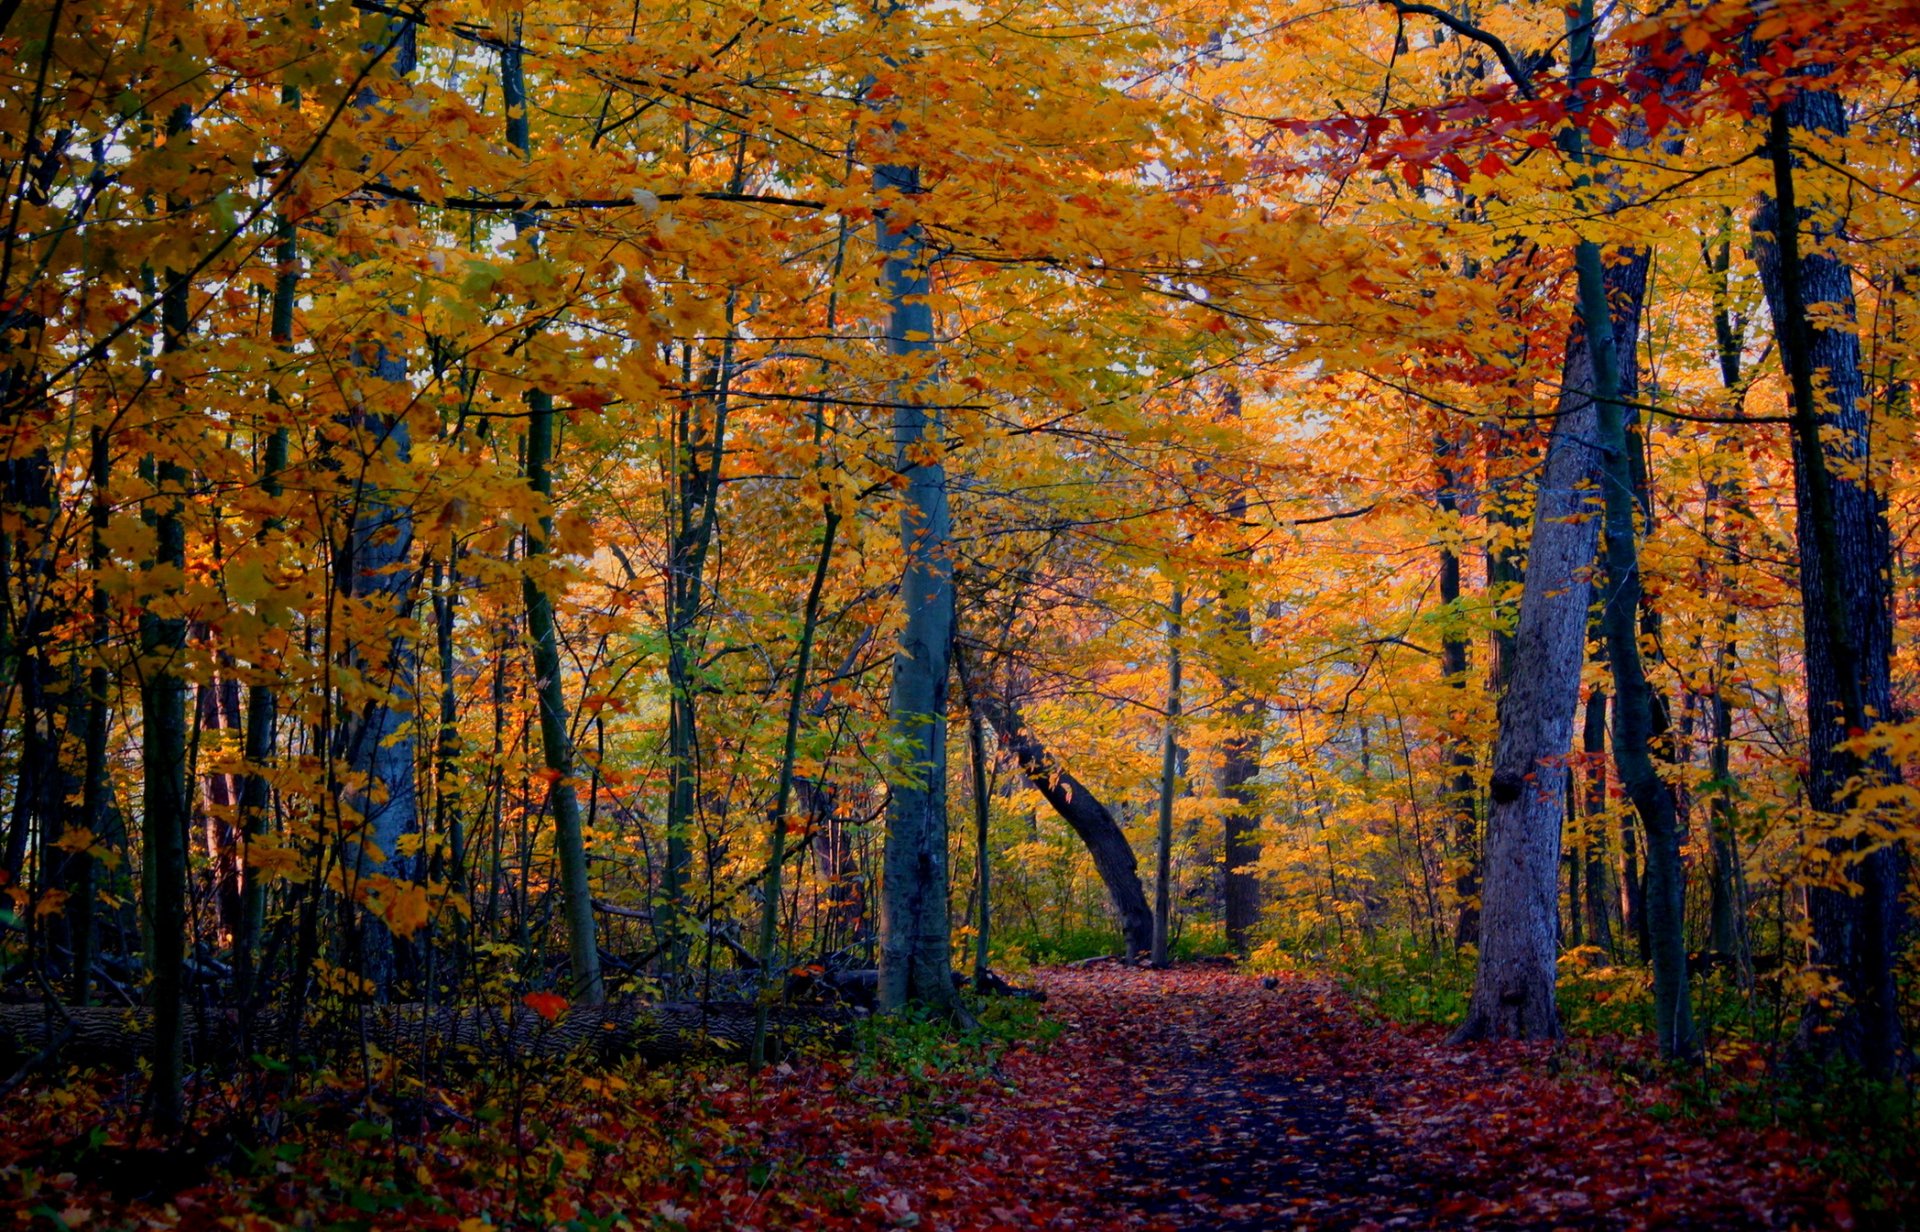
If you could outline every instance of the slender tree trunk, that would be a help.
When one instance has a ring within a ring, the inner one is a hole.
[[[246,770],[240,785],[239,812],[243,857],[240,917],[233,941],[235,990],[244,1028],[250,1023],[257,996],[255,963],[266,912],[266,881],[245,867],[245,852],[268,831],[272,798],[270,785],[264,771],[274,758],[279,702],[271,685],[261,681],[248,687],[244,743]],[[299,278],[297,232],[294,220],[283,212],[276,221],[276,275],[271,305],[270,332],[272,343],[280,350],[291,351]],[[288,464],[288,430],[281,426],[268,436],[260,483],[269,498],[282,496],[281,476]],[[280,101],[289,108],[299,105],[299,90],[284,86]],[[279,518],[269,518],[262,531],[269,536],[280,528]]]
[[[235,824],[239,795],[239,776],[223,771],[200,772],[205,802],[200,829],[205,841],[208,872],[220,928],[236,937],[241,927],[244,854],[240,832]],[[215,676],[197,687],[195,698],[197,729],[203,734],[238,730],[241,722],[239,682],[231,676],[232,660],[223,651],[215,656]],[[210,630],[201,625],[189,633],[196,640],[210,637]]]
[[[1181,712],[1181,645],[1184,591],[1181,582],[1176,579],[1173,586],[1167,630],[1168,642],[1168,693],[1158,808],[1155,893],[1151,961],[1155,967],[1167,965],[1170,934],[1173,827],[1174,804],[1179,775],[1180,747],[1178,741],[1178,725]]]
[[[975,958],[973,977],[976,990],[986,986],[991,964],[991,853],[989,837],[990,808],[984,722],[978,707],[969,689],[968,704],[968,732],[975,820],[976,886],[978,905]]]
[[[1454,933],[1455,948],[1477,944],[1479,934],[1480,854],[1481,842],[1473,769],[1475,760],[1471,740],[1463,731],[1450,734],[1447,758],[1450,774],[1445,800],[1455,867],[1454,890],[1458,905]],[[1449,686],[1464,693],[1467,686],[1469,644],[1460,626],[1461,562],[1459,554],[1449,538],[1439,552],[1438,598],[1447,615],[1441,650],[1441,671]],[[1443,436],[1435,442],[1440,465],[1439,507],[1451,522],[1461,517],[1461,475],[1455,469],[1457,444]]]
[[[1747,894],[1738,834],[1738,812],[1734,801],[1731,768],[1732,709],[1716,672],[1716,687],[1711,698],[1712,726],[1709,761],[1713,792],[1710,801],[1712,876],[1709,907],[1709,945],[1714,953],[1732,962],[1744,987],[1752,981],[1752,957],[1747,932]],[[1719,664],[1723,669],[1732,662],[1731,643],[1723,651]]]
[[[1586,781],[1583,813],[1586,830],[1586,911],[1591,942],[1610,955],[1615,952],[1615,919],[1618,912],[1618,901],[1611,891],[1607,855],[1605,821],[1607,805],[1606,729],[1607,695],[1603,689],[1595,688],[1590,693],[1586,704],[1583,729],[1582,760]]]
[[[1222,708],[1230,729],[1222,740],[1214,793],[1229,802],[1222,816],[1224,870],[1222,880],[1224,928],[1228,947],[1244,954],[1250,947],[1261,911],[1261,882],[1256,868],[1260,855],[1260,797],[1257,787],[1266,704],[1250,692],[1244,677],[1254,656],[1254,622],[1249,577],[1231,565],[1219,597],[1223,650],[1216,670],[1225,699]],[[1244,523],[1248,506],[1245,492],[1238,492],[1227,505],[1228,519]],[[1226,389],[1227,411],[1237,419],[1241,408],[1240,392],[1230,385]],[[1236,552],[1235,560],[1250,566],[1250,548]]]
[[[1667,1057],[1692,1058],[1697,1052],[1688,992],[1684,922],[1685,879],[1680,863],[1678,823],[1673,789],[1660,778],[1652,754],[1656,705],[1644,671],[1639,642],[1639,614],[1642,602],[1635,503],[1628,453],[1630,447],[1602,259],[1598,244],[1582,240],[1576,253],[1582,317],[1589,338],[1598,416],[1596,437],[1602,448],[1607,584],[1602,596],[1602,619],[1614,687],[1614,757],[1621,779],[1647,833],[1647,919],[1653,948],[1655,1025],[1660,1048]]]
[[[831,564],[840,515],[830,503],[826,508],[821,545],[804,607],[793,683],[790,692],[774,808],[770,824],[769,851],[758,940],[757,958],[763,981],[771,979],[780,966],[774,961],[779,909],[781,901],[781,872],[785,861],[787,820],[792,801],[797,743],[804,710],[806,686],[822,596]],[[759,995],[749,1065],[755,1071],[764,1063],[768,1007],[772,989],[763,984]]]
[[[141,684],[144,803],[142,825],[147,927],[151,940],[151,1000],[154,1021],[148,1108],[155,1125],[164,1131],[177,1129],[183,1121],[183,969],[186,957],[187,831],[190,820],[187,774],[186,682],[177,674],[186,641],[186,620],[178,615],[158,616],[149,608],[140,618],[142,658]],[[180,515],[187,473],[172,460],[160,460],[150,466],[155,489],[150,514],[155,536],[155,566],[168,570],[185,570],[185,532]],[[175,355],[186,346],[190,320],[187,277],[169,272],[161,306],[163,355]],[[184,105],[174,111],[168,127],[170,137],[180,138],[187,130],[191,112]]]
[[[1848,123],[1838,94],[1804,88],[1771,115],[1769,134],[1775,192],[1753,221],[1755,253],[1791,387],[1800,577],[1806,653],[1809,748],[1808,798],[1816,812],[1844,813],[1846,782],[1864,769],[1883,782],[1898,775],[1882,758],[1864,767],[1845,745],[1850,735],[1894,716],[1888,667],[1891,649],[1890,544],[1881,504],[1870,483],[1869,422],[1855,321],[1851,267],[1825,249],[1836,237],[1832,221],[1811,215],[1812,251],[1802,251],[1803,212],[1797,198],[1795,134],[1844,139]],[[1825,843],[1850,885],[1843,891],[1814,884],[1807,891],[1813,963],[1838,981],[1841,1000],[1807,1007],[1801,1039],[1810,1052],[1842,1056],[1875,1074],[1903,1070],[1911,1063],[1899,1017],[1895,964],[1904,917],[1900,894],[1906,856],[1900,844],[1885,842],[1880,820],[1867,816],[1869,833]],[[1836,329],[1817,324],[1809,314],[1817,306],[1844,323]]]
[[[552,600],[544,579],[552,534],[552,468],[555,444],[555,413],[551,391],[535,388],[527,393],[526,473],[529,486],[547,506],[528,530],[522,589],[532,650],[543,762],[550,780],[548,793],[561,886],[561,908],[565,921],[573,998],[593,1006],[605,1001],[580,805],[573,778],[575,756]],[[530,130],[519,20],[514,21],[515,39],[501,51],[501,70],[508,142],[525,158],[530,156]],[[514,218],[517,237],[533,251],[538,249],[534,215],[521,211]]]

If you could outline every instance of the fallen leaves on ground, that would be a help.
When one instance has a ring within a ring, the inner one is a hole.
[[[1042,972],[1060,1036],[1004,1051],[867,1046],[851,1055],[794,1059],[749,1081],[739,1065],[489,1076],[396,1095],[332,1076],[259,1075],[201,1086],[195,1151],[168,1150],[138,1132],[137,1087],[93,1074],[13,1095],[0,1156],[0,1185],[25,1227],[418,1228],[476,1232],[487,1227],[706,1229],[1210,1229],[1442,1227],[1693,1228],[1831,1226],[1847,1219],[1804,1165],[1813,1149],[1781,1133],[1648,1114],[1663,1096],[1545,1046],[1447,1047],[1438,1031],[1373,1022],[1327,981],[1288,975],[1272,987],[1223,965],[1152,971],[1116,966]]]

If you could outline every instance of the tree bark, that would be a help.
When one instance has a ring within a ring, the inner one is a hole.
[[[1449,736],[1448,761],[1450,772],[1446,796],[1450,838],[1456,867],[1454,890],[1458,903],[1454,934],[1455,948],[1478,944],[1481,838],[1473,773],[1475,759],[1471,739],[1461,731]],[[1441,548],[1439,563],[1438,598],[1447,615],[1441,650],[1441,671],[1450,687],[1463,692],[1467,686],[1469,644],[1460,629],[1461,560],[1450,541]],[[1460,517],[1462,476],[1454,467],[1459,445],[1442,435],[1435,443],[1441,481],[1436,503],[1450,520]]]
[[[152,978],[149,993],[152,1015],[148,1112],[162,1131],[176,1129],[183,1121],[183,969],[186,955],[187,831],[190,820],[187,775],[186,682],[177,675],[186,640],[186,620],[180,615],[157,616],[149,607],[140,616],[143,798],[143,881]],[[155,493],[148,514],[155,529],[155,565],[163,569],[185,571],[185,533],[180,514],[187,474],[174,461],[148,462]],[[163,355],[175,354],[186,346],[190,320],[187,277],[169,271],[161,308]],[[175,110],[169,124],[169,135],[178,136],[187,130],[191,111],[184,105]]]
[[[1893,717],[1889,671],[1892,631],[1889,573],[1892,561],[1888,530],[1869,476],[1869,410],[1863,384],[1850,265],[1825,250],[1836,238],[1835,224],[1825,216],[1804,216],[1796,196],[1794,144],[1797,133],[1844,139],[1848,123],[1840,97],[1828,90],[1802,89],[1770,117],[1774,193],[1753,219],[1754,249],[1792,392],[1793,447],[1807,686],[1810,805],[1824,815],[1843,813],[1848,778],[1866,768],[1882,782],[1896,777],[1896,768],[1880,762],[1864,767],[1844,745],[1851,734]],[[1833,1006],[1808,1005],[1800,1040],[1815,1054],[1842,1056],[1875,1074],[1899,1071],[1910,1063],[1898,1010],[1895,963],[1904,916],[1900,893],[1905,860],[1901,847],[1879,832],[1825,843],[1848,885],[1809,887],[1807,901],[1812,930],[1812,962],[1838,981],[1843,998]],[[1816,305],[1842,323],[1833,329],[1809,317]],[[1802,218],[1815,244],[1801,251]]]
[[[387,454],[403,464],[411,458],[410,428],[404,415],[359,399],[346,418],[361,440],[363,471],[354,484],[351,522],[339,559],[339,586],[346,599],[380,611],[395,632],[377,652],[349,644],[344,656],[375,689],[340,727],[338,753],[357,781],[340,803],[364,819],[346,863],[356,879],[369,875],[375,866],[367,847],[381,851],[385,875],[397,880],[409,879],[414,860],[397,853],[398,839],[417,828],[413,710],[410,695],[414,649],[403,629],[411,614],[414,586],[411,563],[414,527],[411,507],[371,484],[366,477],[375,456]],[[375,403],[409,397],[404,339],[396,326],[405,320],[405,307],[397,305],[376,323],[377,336],[367,341],[371,353],[359,362],[371,378],[368,392]],[[382,996],[388,995],[396,971],[393,937],[381,921],[361,920],[361,973]],[[400,18],[391,25],[395,76],[405,78],[415,65],[415,37],[411,19]],[[365,109],[375,104],[370,90],[357,105]]]
[[[1606,843],[1605,818],[1607,806],[1606,732],[1607,694],[1597,687],[1590,692],[1585,709],[1582,752],[1583,767],[1586,778],[1583,812],[1586,835],[1585,907],[1591,943],[1611,955],[1615,946],[1615,920],[1620,906],[1612,890]]]
[[[1168,648],[1168,688],[1166,717],[1163,734],[1157,822],[1155,893],[1151,961],[1154,966],[1163,967],[1168,963],[1170,941],[1173,826],[1174,804],[1179,775],[1180,749],[1178,741],[1178,723],[1181,711],[1182,660],[1181,645],[1184,590],[1177,578],[1173,586],[1167,626]]]
[[[1043,743],[1027,727],[1013,703],[983,693],[977,700],[982,712],[1033,788],[1041,794],[1087,846],[1109,897],[1129,958],[1151,953],[1153,943],[1153,917],[1140,880],[1136,858],[1125,835],[1104,804],[1052,757]]]
[[[1652,756],[1657,704],[1646,676],[1639,643],[1642,594],[1635,501],[1620,373],[1624,357],[1617,351],[1601,253],[1597,243],[1582,240],[1576,254],[1582,320],[1588,335],[1597,416],[1596,435],[1602,450],[1606,582],[1601,615],[1614,687],[1614,757],[1622,782],[1647,832],[1647,910],[1653,957],[1655,1026],[1661,1052],[1668,1057],[1691,1058],[1697,1053],[1687,979],[1684,921],[1685,881],[1680,862],[1678,820],[1673,790],[1659,775]]]
[[[1593,390],[1593,358],[1576,314],[1562,370],[1562,389],[1538,492],[1507,691],[1501,702],[1485,848],[1481,935],[1474,990],[1466,1019],[1452,1038],[1555,1038],[1561,1033],[1553,989],[1557,951],[1560,844],[1567,762],[1585,647],[1598,522],[1595,510],[1600,458],[1592,439],[1598,422]],[[1647,254],[1640,252],[1604,271],[1625,391],[1637,390],[1637,371],[1632,361],[1648,267]]]
[[[949,545],[951,522],[940,413],[919,403],[916,383],[903,383],[896,393],[894,428],[895,465],[907,480],[899,533],[906,561],[900,592],[906,618],[895,657],[889,714],[898,752],[892,766],[882,873],[878,1003],[890,1012],[913,1002],[944,1009],[955,1001],[950,970],[946,723],[954,621],[954,590]],[[917,223],[898,224],[882,210],[876,227],[883,256],[882,285],[889,305],[888,344],[890,354],[907,360],[932,354],[934,325],[923,235]],[[875,190],[907,200],[920,192],[918,168],[885,165],[875,170]]]
[[[605,1001],[580,804],[572,778],[575,757],[552,600],[539,574],[549,556],[552,533],[552,468],[555,441],[554,406],[551,391],[536,388],[527,392],[526,477],[529,486],[548,506],[528,529],[522,587],[535,673],[535,691],[544,767],[551,779],[548,794],[561,887],[561,910],[565,921],[573,997],[591,1006]],[[525,158],[530,156],[530,131],[519,23],[516,18],[514,40],[501,50],[501,70],[508,142]],[[536,220],[529,211],[514,214],[515,236],[537,252]]]

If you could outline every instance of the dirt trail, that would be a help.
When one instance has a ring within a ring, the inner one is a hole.
[[[1044,1099],[1047,1113],[1080,1140],[1104,1210],[1088,1212],[1088,1226],[1252,1232],[1256,1229],[1440,1227],[1547,1228],[1788,1228],[1824,1225],[1812,1180],[1794,1163],[1795,1149],[1730,1126],[1653,1120],[1597,1072],[1567,1073],[1567,1055],[1541,1047],[1450,1049],[1436,1032],[1373,1023],[1326,982],[1287,978],[1271,989],[1226,967],[1195,967],[1155,973],[1117,966],[1051,971],[1042,977],[1067,1034],[1034,1064],[1043,1083],[1065,1083]],[[1049,1089],[1019,1082],[1028,1094]]]

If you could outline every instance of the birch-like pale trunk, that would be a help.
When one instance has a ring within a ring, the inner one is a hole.
[[[893,430],[895,465],[906,480],[900,534],[906,560],[900,595],[906,616],[895,657],[889,713],[896,752],[889,773],[891,787],[882,862],[878,1004],[889,1012],[915,1002],[943,1009],[953,1005],[950,959],[946,725],[953,634],[954,594],[950,553],[951,520],[940,413],[920,403],[920,382],[908,379],[896,385]],[[931,361],[934,327],[924,238],[917,222],[898,223],[882,211],[876,228],[883,261],[882,286],[888,307],[886,334],[889,353],[915,369]],[[919,194],[918,168],[884,165],[875,171],[875,187],[881,194],[907,201]]]

